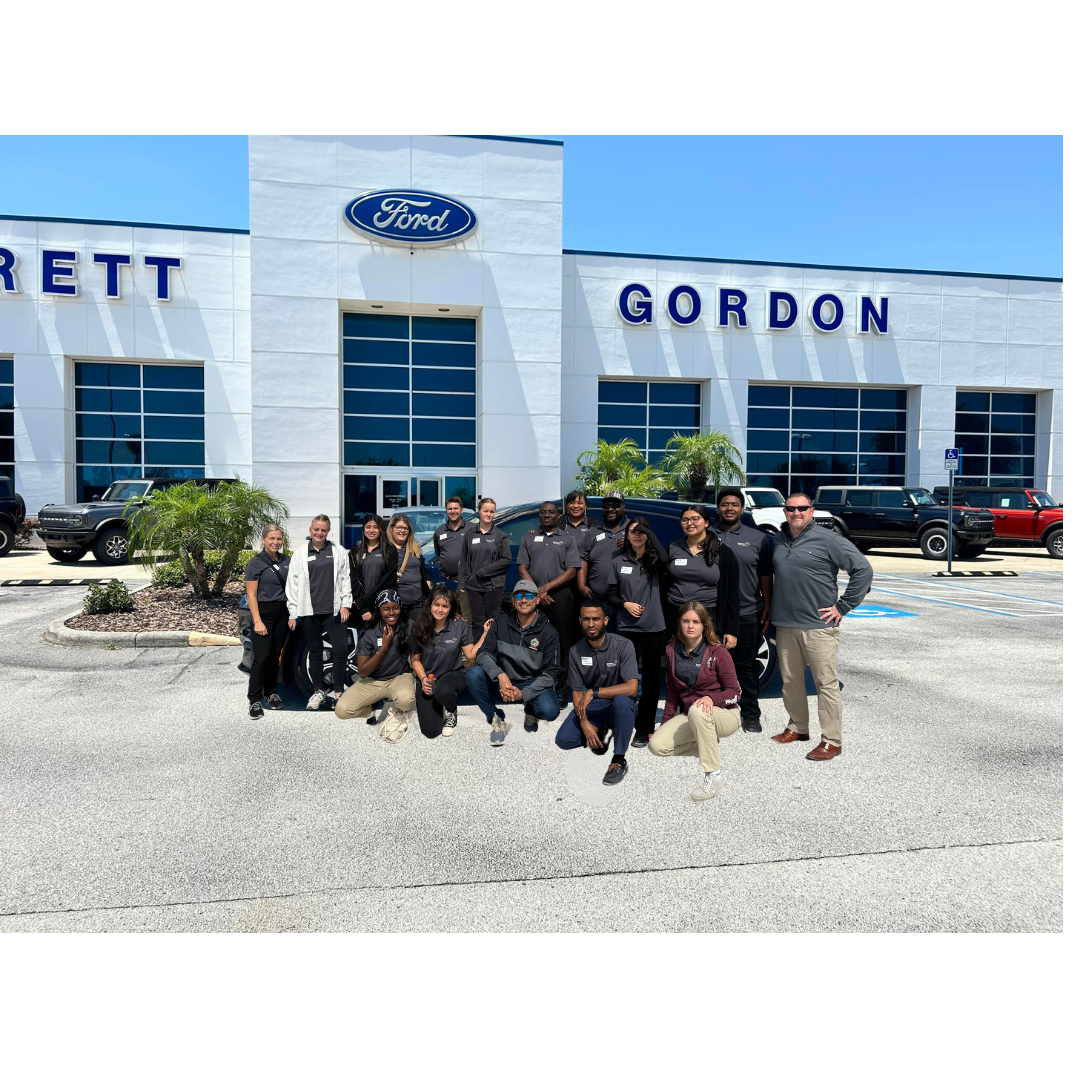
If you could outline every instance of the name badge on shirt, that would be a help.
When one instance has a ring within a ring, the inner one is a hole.
[[[580,659],[582,666],[593,666],[593,658],[588,656],[582,656]]]
[[[600,532],[595,537],[595,542],[598,542],[606,538],[606,533]]]
[[[480,537],[476,537],[471,540],[472,544],[477,545],[480,543]]]
[[[440,534],[440,539],[444,541],[448,538],[448,534],[446,533],[442,533],[444,534]]]
[[[688,563],[688,559],[684,558],[674,560],[673,565],[678,566],[686,566]]]
[[[383,642],[383,638],[381,637],[377,637],[376,640],[376,646],[381,649]]]
[[[316,555],[309,555],[308,557],[308,561],[314,561],[318,558],[317,557]]]
[[[534,542],[539,543],[543,542],[544,538],[545,537],[541,535],[539,536],[534,536]]]
[[[624,566],[620,568],[620,573],[628,575],[633,573],[633,567],[629,566]]]

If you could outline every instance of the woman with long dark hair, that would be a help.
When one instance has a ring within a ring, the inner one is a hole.
[[[641,695],[637,713],[635,734],[631,745],[638,748],[646,746],[654,731],[659,692],[660,667],[665,637],[665,618],[661,594],[661,576],[667,568],[668,554],[645,519],[636,516],[627,524],[625,548],[612,559],[611,594],[617,595],[616,632],[631,641],[640,655]]]
[[[486,621],[498,618],[501,609],[507,569],[512,561],[509,540],[493,521],[496,508],[495,499],[483,498],[478,503],[479,522],[467,525],[463,538],[459,574],[459,587],[464,586],[467,591],[472,619],[473,639],[479,641]]]
[[[375,602],[380,593],[390,589],[396,591],[398,560],[397,551],[388,539],[385,520],[375,514],[368,514],[363,518],[361,539],[349,550],[349,564],[354,600],[349,624],[362,631],[371,626],[376,614]]]
[[[403,624],[411,624],[419,616],[421,607],[431,588],[431,583],[425,577],[423,560],[419,544],[415,538],[412,522],[407,515],[398,513],[391,518],[388,530],[388,539],[397,552],[396,579],[396,589],[400,597]]]
[[[730,549],[722,544],[717,533],[710,528],[711,518],[710,509],[702,505],[689,505],[682,511],[681,522],[685,536],[668,545],[668,572],[669,584],[666,605],[666,626],[669,637],[674,637],[678,630],[678,611],[682,605],[691,601],[703,605],[725,648],[733,648],[737,642],[739,617],[739,572],[738,561]]]
[[[440,584],[431,590],[411,631],[411,666],[420,685],[415,704],[421,731],[428,738],[453,735],[457,722],[457,697],[465,685],[465,673],[462,654],[472,662],[488,630],[483,630],[479,640],[474,642],[470,625],[458,617],[458,605],[453,591]]]
[[[290,560],[283,552],[284,534],[281,526],[272,523],[264,528],[262,534],[262,550],[245,565],[245,584],[248,604],[253,620],[252,648],[253,656],[248,689],[249,715],[253,720],[263,717],[263,697],[271,709],[283,709],[283,701],[277,693],[279,658],[289,632],[285,587]]]

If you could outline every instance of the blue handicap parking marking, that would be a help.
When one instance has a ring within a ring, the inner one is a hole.
[[[861,604],[846,615],[845,619],[861,618],[918,617],[918,613],[893,609],[873,604]]]

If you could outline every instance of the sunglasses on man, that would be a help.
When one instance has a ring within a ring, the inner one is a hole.
[[[536,592],[526,591],[515,591],[512,595],[515,600],[520,599],[527,600],[536,598],[538,594]]]
[[[793,505],[785,504],[783,507],[784,511],[790,513],[798,513],[810,511],[812,510],[812,505],[807,504],[797,505]]]

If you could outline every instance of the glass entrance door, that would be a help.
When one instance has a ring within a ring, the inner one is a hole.
[[[444,499],[452,495],[462,498],[467,513],[471,513],[475,500],[475,476],[435,476],[396,472],[374,472],[369,474],[347,473],[343,476],[344,500],[343,541],[349,546],[358,541],[361,532],[360,523],[365,514],[375,513],[387,519],[397,513],[407,511],[413,519],[418,539],[425,533],[429,534],[444,517]]]
[[[380,513],[386,515],[412,508],[442,508],[442,478],[413,477],[379,477],[379,496]]]

